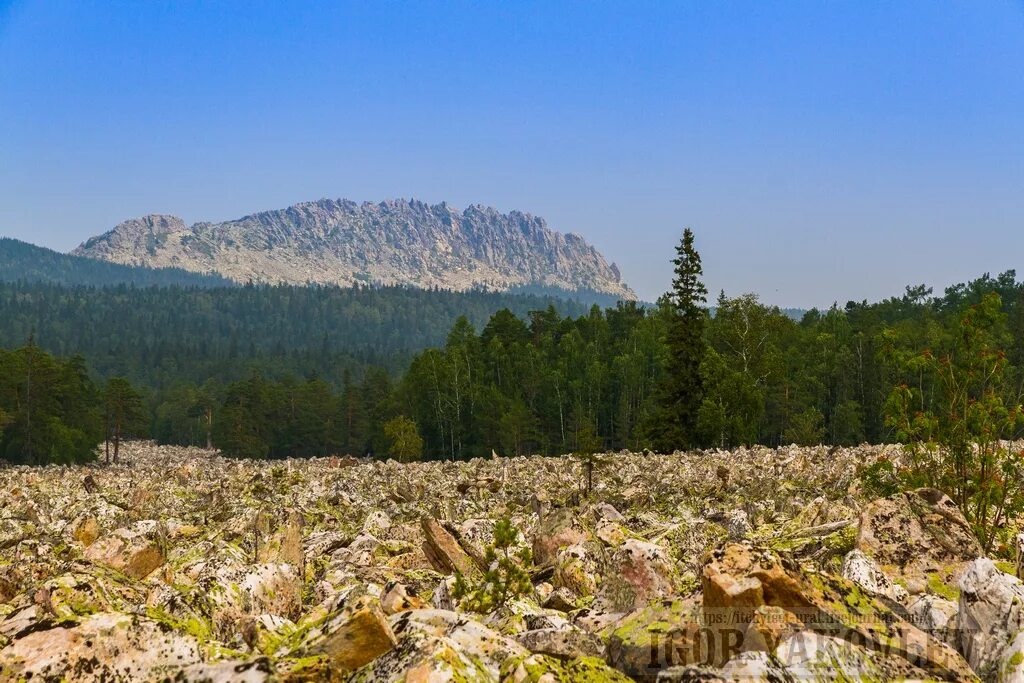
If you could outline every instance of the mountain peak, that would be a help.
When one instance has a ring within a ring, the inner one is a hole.
[[[110,231],[83,243],[72,253],[119,263],[157,267],[171,266],[202,273],[217,273],[237,281],[301,284],[394,284],[462,290],[480,287],[499,289],[540,286],[573,291],[587,290],[631,300],[636,296],[622,281],[617,268],[577,234],[552,231],[543,218],[519,211],[503,213],[494,208],[474,203],[461,211],[444,202],[433,205],[414,199],[388,199],[377,203],[325,198],[277,210],[263,211],[234,220],[216,223],[201,222],[188,227],[178,217],[155,214],[123,222]]]

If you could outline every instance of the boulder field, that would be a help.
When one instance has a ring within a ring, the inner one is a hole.
[[[214,451],[133,442],[118,466],[0,467],[0,681],[302,682],[337,681],[556,683],[571,681],[836,681],[869,680],[1024,681],[1024,586],[1007,562],[984,556],[960,510],[941,492],[924,488],[877,499],[864,493],[856,472],[879,458],[901,459],[900,447],[739,449],[657,455],[625,452],[604,455],[588,492],[581,460],[540,457],[404,464],[340,457],[265,462],[225,459]],[[466,600],[465,586],[486,586],[501,556],[523,579],[495,600]],[[494,555],[496,534],[506,545]]]

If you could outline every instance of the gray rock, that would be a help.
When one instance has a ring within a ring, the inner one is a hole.
[[[992,561],[986,558],[979,558],[970,564],[960,581],[959,622],[961,650],[974,670],[984,677],[994,677],[997,671],[1006,666],[1012,656],[1012,644],[1024,628],[1024,583],[1015,577],[999,570]]]
[[[131,265],[178,267],[195,272],[215,272],[239,282],[354,285],[367,283],[467,290],[481,285],[500,290],[523,285],[543,285],[569,290],[589,289],[633,300],[636,296],[622,281],[618,269],[576,234],[550,231],[544,219],[516,211],[504,214],[492,208],[472,205],[461,211],[446,204],[430,205],[417,201],[389,200],[378,203],[323,199],[220,223],[199,223],[189,226],[175,216],[151,215],[126,221],[104,234],[90,239],[74,250],[73,254]]]
[[[603,657],[605,648],[603,642],[597,636],[575,627],[566,628],[549,628],[527,631],[516,637],[519,643],[534,653],[543,654],[565,659],[571,659],[584,656]]]

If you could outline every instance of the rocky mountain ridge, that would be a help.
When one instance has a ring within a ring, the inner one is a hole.
[[[588,493],[585,463],[581,459],[529,457],[407,464],[340,457],[277,461],[227,460],[212,451],[126,443],[123,463],[109,466],[0,468],[0,585],[0,681],[40,680],[225,682],[393,681],[574,682],[740,682],[889,680],[1024,681],[1024,586],[1010,565],[984,557],[967,521],[948,497],[930,488],[875,498],[865,495],[856,466],[905,457],[899,446],[827,447],[604,454]],[[459,582],[493,587],[497,557],[511,557],[526,576],[511,593],[485,604],[459,593]],[[494,554],[503,533],[509,554]]]
[[[89,239],[71,253],[127,265],[179,268],[193,272],[216,273],[239,282],[354,285],[381,284],[465,290],[479,287],[502,290],[519,287],[540,286],[570,291],[588,290],[632,300],[636,298],[615,267],[579,235],[550,230],[543,218],[516,211],[505,213],[475,204],[460,211],[444,203],[433,205],[414,200],[387,200],[380,203],[325,199],[218,223],[202,222],[189,226],[175,216],[153,214],[123,222],[105,234]]]

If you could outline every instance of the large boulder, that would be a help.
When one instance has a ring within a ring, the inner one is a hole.
[[[559,508],[547,512],[542,515],[533,535],[532,546],[534,563],[538,566],[547,566],[553,564],[560,549],[582,543],[587,540],[590,536],[583,527],[579,518],[571,509]]]
[[[621,618],[607,629],[607,660],[614,667],[637,681],[654,681],[661,670],[676,666],[703,663],[706,658],[705,634],[701,619],[701,601],[697,596],[685,599],[657,600]]]
[[[86,617],[76,624],[67,624],[25,634],[0,651],[0,681],[48,680],[72,680],[86,683],[93,682],[143,680],[160,680],[179,667],[200,663],[201,659],[199,643],[192,636],[169,629],[162,623],[122,613],[99,613]]]
[[[424,536],[423,545],[423,550],[432,567],[436,570],[446,574],[459,573],[463,575],[471,575],[478,572],[478,567],[473,560],[459,544],[453,535],[449,532],[435,519],[431,517],[422,517],[421,525]]]
[[[396,648],[397,640],[389,622],[378,601],[370,596],[360,595],[344,601],[338,610],[329,615],[303,634],[301,644],[294,651],[306,657],[320,657],[326,659],[325,667],[333,676],[354,671]]]
[[[900,580],[912,594],[932,591],[955,599],[955,586],[968,563],[984,554],[970,526],[955,503],[940,491],[925,488],[901,493],[873,501],[865,507],[860,516],[856,548],[877,562],[885,573]]]
[[[1020,640],[1019,634],[1024,630],[1024,583],[1015,577],[999,570],[990,559],[980,558],[969,564],[960,581],[959,616],[959,627],[962,651],[973,668],[982,676],[995,680],[998,673],[1011,665],[1015,656],[1020,664],[1020,650],[1014,650],[1014,642]]]
[[[461,614],[444,610],[406,610],[391,617],[389,623],[399,642],[395,648],[360,669],[349,680],[353,682],[368,683],[410,681],[498,681],[503,663],[511,657],[527,657],[530,653],[515,641],[487,628],[482,624]]]
[[[579,597],[593,596],[597,591],[601,581],[601,566],[605,560],[604,549],[595,540],[560,548],[555,555],[552,582],[555,589],[564,589]]]
[[[674,593],[672,564],[665,550],[660,545],[636,539],[628,539],[613,551],[610,558],[610,565],[604,575],[598,596],[599,601],[611,611],[628,611],[642,606],[653,600],[670,596]]]
[[[951,648],[918,629],[878,598],[863,591],[854,583],[804,567],[788,557],[740,543],[728,543],[714,553],[704,570],[703,585],[703,618],[707,628],[709,663],[720,667],[742,651],[753,649],[744,642],[756,614],[762,606],[782,608],[788,620],[820,635],[846,640],[856,645],[901,659],[935,677],[946,679],[971,680],[974,675],[967,663]]]
[[[165,531],[157,521],[147,520],[136,523],[129,528],[119,529],[91,543],[83,554],[86,559],[116,570],[134,579],[143,579],[164,564],[166,557]]]

